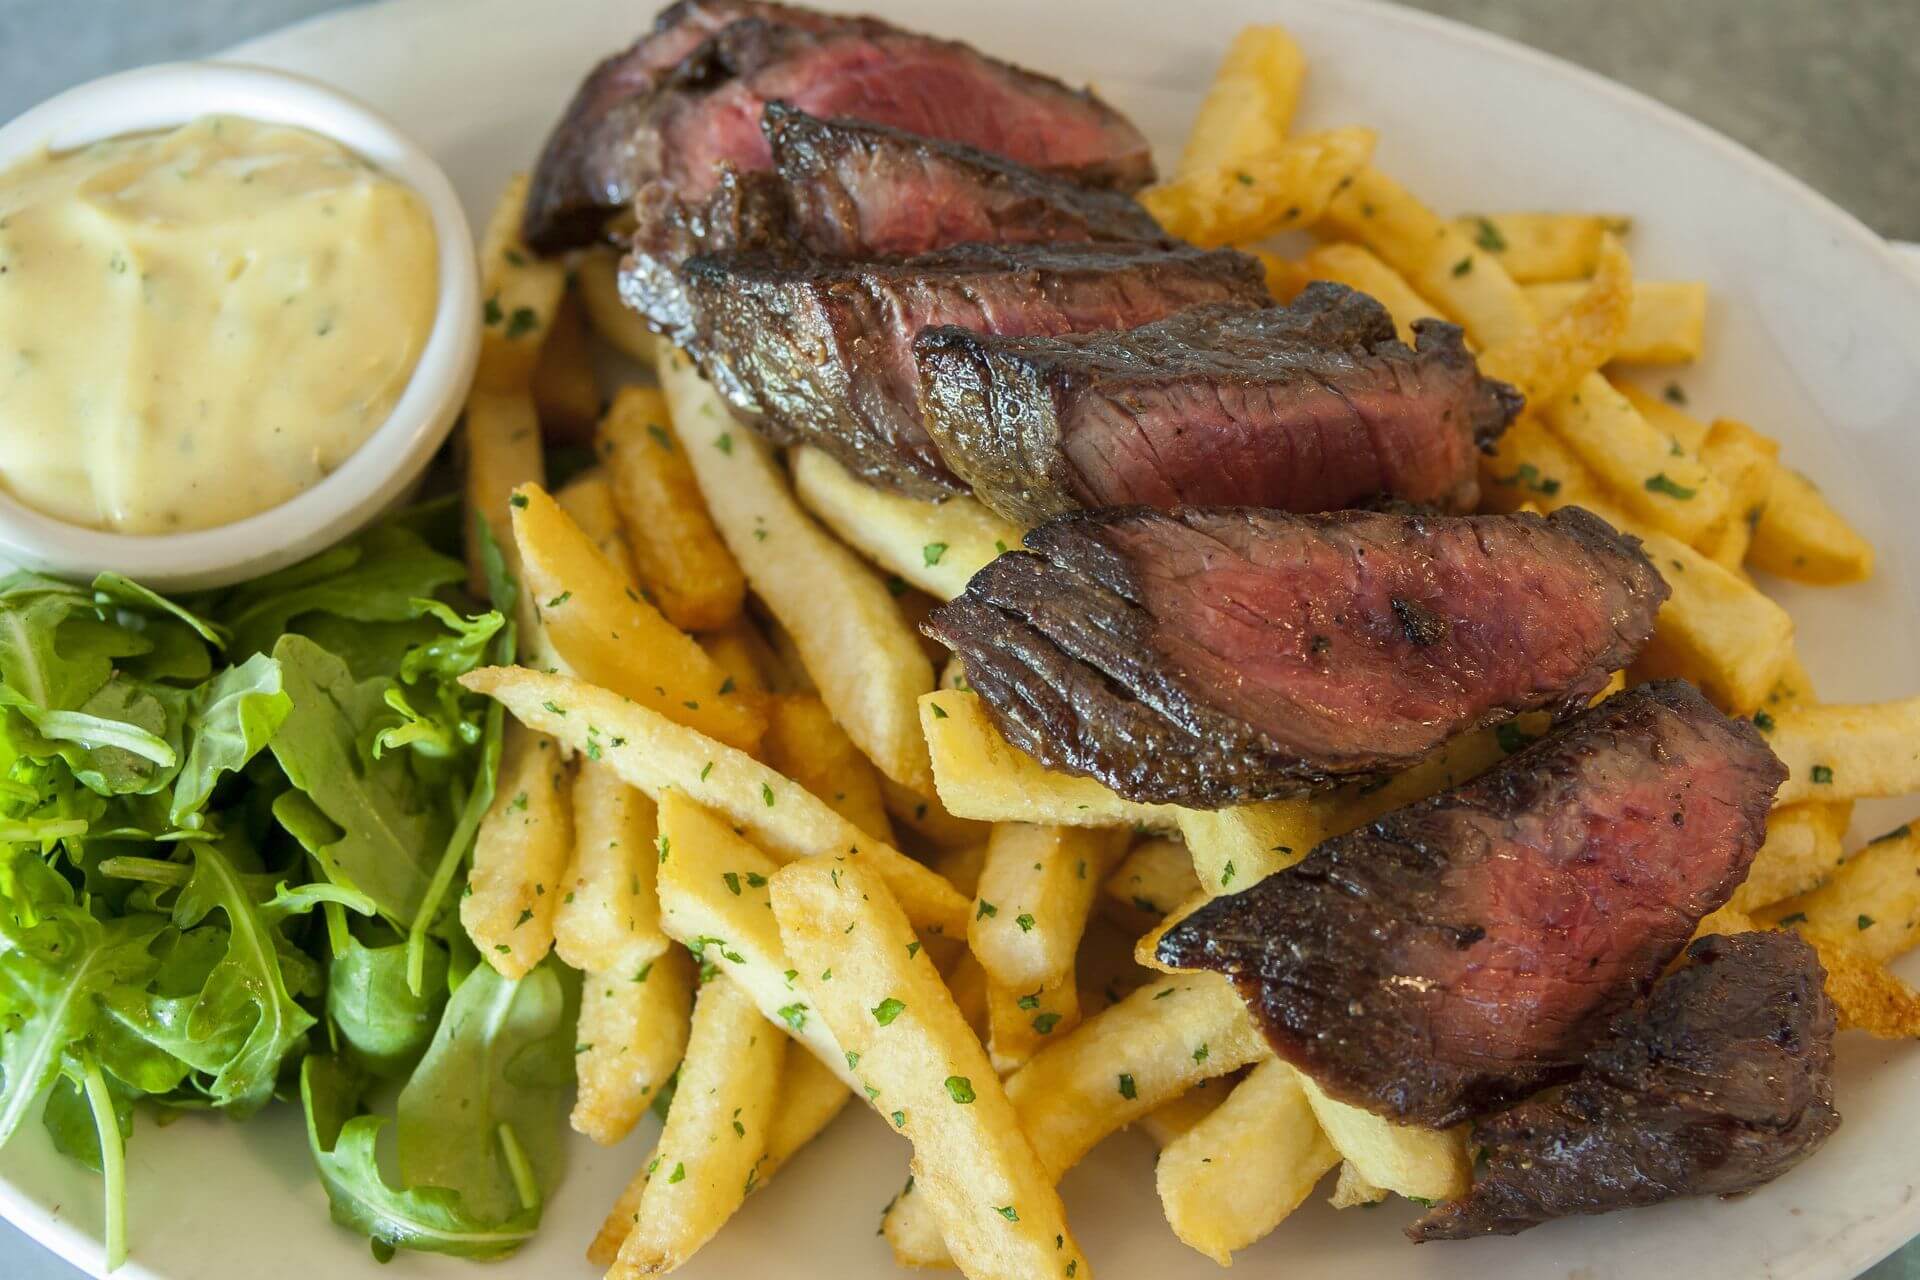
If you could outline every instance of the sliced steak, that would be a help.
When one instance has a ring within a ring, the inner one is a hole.
[[[1811,946],[1793,934],[1773,932],[1701,937],[1687,949],[1691,964],[1658,982],[1645,1005],[1621,1016],[1571,1084],[1476,1123],[1472,1138],[1487,1160],[1468,1196],[1433,1210],[1408,1230],[1415,1241],[1511,1235],[1553,1218],[1644,1206],[1679,1197],[1746,1192],[1775,1179],[1817,1150],[1840,1123],[1831,1101],[1832,1042],[1837,1018],[1824,989],[1825,974]]]
[[[1459,513],[1478,505],[1478,449],[1497,437],[1520,409],[1521,397],[1506,384],[1481,378],[1456,325],[1420,321],[1417,352],[1398,341],[1390,315],[1374,299],[1338,284],[1316,281],[1287,308],[1194,310],[1135,330],[1056,337],[985,335],[950,326],[927,330],[915,342],[926,425],[948,464],[987,504],[1012,519],[1031,524],[1076,509],[1126,505],[1250,505],[1303,513],[1342,509],[1383,495]]]
[[[698,256],[681,270],[694,318],[691,332],[673,336],[692,351],[735,408],[779,440],[817,444],[869,480],[916,496],[939,497],[960,490],[921,425],[912,345],[915,334],[931,325],[956,324],[987,332],[1059,334],[1148,323],[1192,306],[1231,300],[1254,306],[1269,301],[1258,262],[1230,250],[1083,244],[1023,246],[966,245],[914,258],[853,262],[762,254]],[[623,274],[623,297],[644,313],[649,276]]]
[[[1203,907],[1167,931],[1158,958],[1176,968],[1216,970],[1230,975],[1277,1053],[1316,1078],[1331,1095],[1406,1122],[1443,1127],[1505,1105],[1572,1074],[1615,1016],[1644,994],[1704,916],[1727,902],[1763,840],[1768,809],[1785,770],[1750,723],[1726,718],[1689,684],[1666,682],[1640,686],[1609,699],[1470,782],[1322,844],[1298,865]]]
[[[1152,178],[1148,144],[1135,127],[1093,96],[985,56],[960,43],[904,32],[878,19],[822,14],[787,5],[700,0],[669,8],[646,38],[597,68],[582,86],[544,150],[525,219],[529,243],[547,252],[583,242],[650,181],[664,181],[689,205],[704,202],[724,165],[745,173],[770,167],[771,155],[759,124],[763,106],[778,99],[819,116],[865,119],[972,145],[1022,163],[1131,191]]]
[[[926,630],[963,657],[968,679],[1009,741],[1052,769],[1093,776],[1132,800],[1208,807],[1285,795],[1414,762],[1455,733],[1533,709],[1577,710],[1644,646],[1668,589],[1632,540],[1577,507],[1533,515],[1459,517],[1352,511],[1310,517],[1237,507],[1154,511],[1131,508],[1064,516],[1026,535],[1031,554],[1002,555],[975,575],[964,594],[934,612]]]

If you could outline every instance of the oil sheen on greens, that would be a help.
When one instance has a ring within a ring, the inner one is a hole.
[[[83,587],[24,572],[0,581],[0,1145],[37,1119],[61,1151],[104,1175],[109,1265],[125,1256],[124,1146],[138,1117],[213,1110],[239,1120],[277,1102],[304,1106],[311,1156],[337,1221],[366,1235],[380,1257],[399,1247],[486,1258],[511,1252],[533,1232],[557,1165],[577,994],[552,965],[511,983],[479,963],[452,910],[468,849],[492,791],[501,727],[499,707],[458,687],[459,674],[512,656],[510,584],[501,578],[488,605],[465,597],[455,505],[418,507],[310,560],[238,587],[172,602],[112,574]],[[398,1141],[376,1149],[389,1117]]]

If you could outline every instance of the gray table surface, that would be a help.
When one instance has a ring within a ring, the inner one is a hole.
[[[1574,61],[1654,96],[1740,141],[1810,183],[1889,238],[1920,239],[1920,74],[1920,2],[1903,0],[1613,0],[1604,4],[1575,4],[1560,0],[1410,0],[1416,7],[1476,24]],[[308,16],[347,6],[338,0],[0,0],[0,119],[7,119],[60,89],[115,69],[209,52]],[[12,1280],[73,1280],[79,1274],[0,1222],[0,1275]],[[1867,1273],[1866,1280],[1920,1280],[1920,1242]],[[657,5],[636,0],[636,29]]]

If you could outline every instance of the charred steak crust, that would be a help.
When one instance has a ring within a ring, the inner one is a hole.
[[[767,167],[769,157],[757,127],[760,106],[778,97],[821,115],[872,118],[930,135],[948,136],[1081,181],[1132,191],[1152,179],[1153,169],[1146,140],[1130,123],[1091,94],[990,58],[963,44],[902,31],[876,18],[829,14],[758,0],[684,0],[663,12],[650,33],[598,66],[584,82],[545,145],[531,188],[523,229],[529,245],[550,253],[588,242],[651,178],[672,178],[688,200],[704,200],[720,161],[730,161],[743,171]]]
[[[1277,1053],[1311,1075],[1332,1095],[1405,1122],[1444,1127],[1500,1107],[1572,1075],[1616,1015],[1645,993],[1705,915],[1726,903],[1764,838],[1767,812],[1785,770],[1750,723],[1725,717],[1689,684],[1664,682],[1635,687],[1604,702],[1461,787],[1397,811],[1317,847],[1304,861],[1233,896],[1215,899],[1167,931],[1157,957],[1175,968],[1219,970],[1231,977]]]
[[[1269,300],[1258,262],[1234,251],[1124,244],[968,245],[910,258],[855,262],[763,253],[694,256],[680,270],[694,322],[686,344],[736,410],[781,442],[803,441],[821,447],[871,482],[919,497],[943,498],[963,488],[945,466],[921,424],[912,351],[913,336],[929,324],[958,323],[989,331],[1061,333],[1145,323],[1192,306],[1230,300],[1256,306]],[[623,294],[633,305],[642,280],[631,272],[622,279]]]
[[[1430,1211],[1407,1231],[1416,1242],[1515,1233],[1554,1218],[1649,1205],[1678,1197],[1746,1192],[1777,1178],[1819,1148],[1840,1123],[1832,1104],[1831,1074],[1835,1011],[1824,990],[1825,974],[1810,945],[1790,932],[1703,936],[1686,950],[1691,964],[1658,982],[1646,1004],[1620,1016],[1571,1084],[1477,1122],[1472,1141],[1485,1152],[1485,1165],[1468,1196]]]
[[[1198,309],[1129,331],[1050,337],[1007,337],[944,326],[921,333],[915,347],[926,426],[952,469],[991,507],[1012,519],[1033,523],[1073,510],[1118,505],[1249,505],[1299,512],[1337,510],[1383,495],[1461,513],[1478,502],[1478,449],[1490,445],[1520,409],[1521,397],[1508,385],[1481,377],[1457,326],[1422,320],[1413,350],[1398,341],[1388,312],[1370,297],[1332,282],[1315,282],[1287,307],[1246,310]]]
[[[976,574],[964,594],[933,612],[924,629],[962,657],[970,683],[1010,742],[1052,769],[1095,777],[1131,800],[1213,807],[1290,794],[1413,762],[1455,733],[1532,709],[1577,709],[1648,640],[1667,587],[1632,540],[1581,509],[1563,509],[1550,516],[1436,516],[1352,511],[1308,517],[1246,508],[1124,509],[1066,515],[1027,534],[1027,552],[1001,556]]]

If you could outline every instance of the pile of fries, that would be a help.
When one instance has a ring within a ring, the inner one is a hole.
[[[1002,740],[956,667],[941,671],[915,623],[1023,532],[969,499],[926,504],[869,489],[819,452],[778,453],[734,420],[694,368],[619,306],[611,255],[541,262],[517,242],[524,181],[503,197],[483,251],[490,327],[464,426],[468,499],[517,581],[526,664],[469,678],[513,713],[496,801],[480,832],[461,918],[481,952],[505,976],[523,975],[551,952],[585,974],[574,1126],[598,1143],[618,1142],[654,1107],[665,1127],[587,1253],[613,1277],[665,1272],[686,1261],[853,1097],[914,1144],[908,1188],[885,1210],[884,1235],[900,1262],[993,1277],[1090,1276],[1054,1186],[1102,1138],[1138,1121],[1160,1145],[1157,1189],[1178,1238],[1221,1263],[1271,1231],[1332,1172],[1335,1205],[1459,1196],[1471,1179],[1463,1133],[1401,1127],[1336,1101],[1271,1054],[1224,978],[1155,972],[1151,944],[1169,919],[1293,863],[1320,841],[1486,769],[1512,736],[1472,733],[1386,785],[1208,812],[1128,802],[1093,780],[1050,773]],[[1634,279],[1621,217],[1534,212],[1443,218],[1371,163],[1371,132],[1288,135],[1306,61],[1280,28],[1244,30],[1230,48],[1174,176],[1144,199],[1169,230],[1201,243],[1257,247],[1275,233],[1309,230],[1321,243],[1297,258],[1262,252],[1277,296],[1332,278],[1380,298],[1404,334],[1429,315],[1463,325],[1486,370],[1525,389],[1530,409],[1483,462],[1486,507],[1497,512],[1581,504],[1640,537],[1673,588],[1654,641],[1627,680],[1685,676],[1732,714],[1751,717],[1792,770],[1748,882],[1704,929],[1796,928],[1820,948],[1845,1024],[1885,1037],[1920,1034],[1920,1000],[1884,966],[1920,939],[1920,836],[1904,828],[1850,850],[1853,802],[1920,790],[1920,699],[1875,706],[1821,705],[1795,655],[1792,621],[1747,571],[1836,586],[1868,577],[1874,552],[1756,429],[1732,419],[1702,420],[1621,378],[1627,367],[1686,364],[1703,353],[1706,286]],[[592,442],[595,465],[547,493],[541,434]],[[644,370],[603,403],[591,347],[596,339]]]

